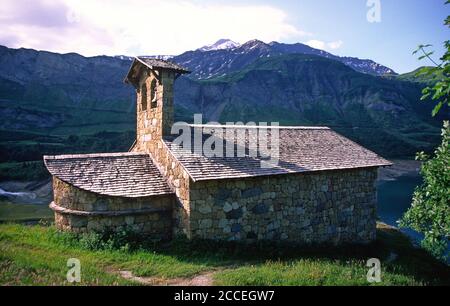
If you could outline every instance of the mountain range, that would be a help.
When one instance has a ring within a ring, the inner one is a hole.
[[[230,40],[220,40],[212,45],[203,47],[193,51],[189,51],[177,56],[172,57],[174,61],[188,68],[192,71],[191,78],[200,79],[208,79],[225,75],[231,72],[237,71],[259,58],[277,56],[285,54],[302,54],[315,55],[335,60],[341,62],[359,72],[381,76],[384,75],[395,75],[396,73],[391,69],[375,62],[371,60],[367,60],[350,57],[340,57],[322,50],[316,49],[302,43],[288,44],[275,42],[265,43],[259,40],[252,40],[240,45]]]
[[[266,43],[255,40],[240,45],[225,39],[215,44],[174,56],[170,60],[178,63],[193,71],[190,75],[180,77],[175,84],[175,120],[191,121],[193,113],[203,112],[204,119],[222,122],[231,121],[276,121],[283,125],[327,125],[384,156],[411,156],[418,150],[430,150],[439,142],[439,129],[443,118],[448,118],[448,109],[443,110],[439,118],[430,118],[432,104],[420,102],[421,90],[425,84],[411,75],[398,76],[389,68],[369,60],[338,56],[300,44]],[[133,141],[135,125],[135,94],[133,88],[123,83],[123,79],[129,68],[131,58],[126,56],[110,57],[106,56],[86,57],[74,53],[62,54],[26,49],[11,49],[0,45],[0,162],[16,162],[40,160],[42,154],[74,152],[126,150]]]

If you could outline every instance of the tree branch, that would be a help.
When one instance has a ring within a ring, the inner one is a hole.
[[[424,49],[425,48],[421,46],[420,48],[424,55],[425,56],[436,66],[439,68],[441,68],[441,64],[437,64],[429,55],[429,53],[426,53]]]

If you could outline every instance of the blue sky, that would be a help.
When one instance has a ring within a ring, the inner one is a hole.
[[[409,71],[428,63],[419,61],[411,54],[419,43],[433,44],[436,51],[436,60],[443,52],[442,43],[449,38],[450,30],[443,25],[443,21],[450,12],[450,5],[444,6],[444,0],[369,0],[380,4],[380,22],[369,22],[366,15],[371,8],[367,6],[368,0],[324,0],[263,1],[249,0],[245,1],[227,0],[110,0],[106,1],[96,0],[3,0],[0,9],[0,44],[15,48],[24,47],[65,53],[76,52],[88,56],[104,54],[108,55],[177,54],[212,43],[221,38],[228,38],[240,43],[256,38],[266,42],[275,41],[290,43],[302,42],[338,55],[372,59],[401,73]]]
[[[450,5],[445,6],[443,0],[381,0],[381,22],[368,23],[366,16],[369,9],[365,0],[319,0],[313,1],[299,0],[297,1],[274,1],[273,3],[289,13],[289,18],[297,27],[313,33],[315,38],[322,41],[343,41],[342,46],[332,52],[339,55],[354,56],[362,58],[369,58],[388,66],[399,72],[405,72],[410,71],[426,62],[418,62],[416,57],[411,55],[419,43],[433,44],[436,51],[436,60],[444,53],[443,42],[450,39],[450,30],[443,25],[443,21],[450,12]]]

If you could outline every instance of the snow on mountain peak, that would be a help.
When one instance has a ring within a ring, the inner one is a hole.
[[[207,45],[200,48],[197,50],[204,51],[222,50],[225,49],[232,49],[240,46],[240,44],[228,39],[220,39],[215,43],[211,45]]]

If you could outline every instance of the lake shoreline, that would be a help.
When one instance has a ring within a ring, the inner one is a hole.
[[[391,160],[394,165],[386,167],[379,168],[378,173],[378,182],[394,181],[403,176],[419,177],[420,173],[420,170],[422,163],[421,161],[411,160]]]

